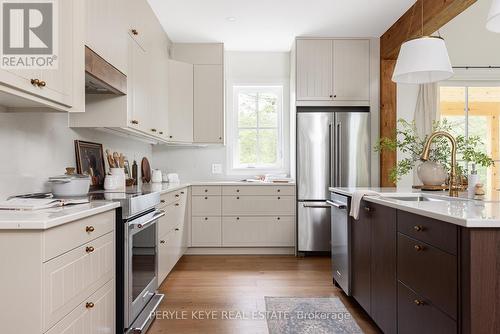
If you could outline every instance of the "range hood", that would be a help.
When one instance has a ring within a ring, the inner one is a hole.
[[[121,72],[88,47],[86,45],[85,50],[85,88],[86,94],[103,94],[126,95],[127,91],[127,76]]]

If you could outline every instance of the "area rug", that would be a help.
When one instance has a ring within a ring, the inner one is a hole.
[[[266,297],[265,296],[266,308],[266,316],[269,334],[336,334],[341,333],[350,334],[363,333],[358,325],[341,301],[337,297],[313,298]]]

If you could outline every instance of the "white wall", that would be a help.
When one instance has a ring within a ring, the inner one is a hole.
[[[233,113],[232,85],[283,85],[283,111],[284,115],[283,124],[285,147],[284,153],[285,161],[285,172],[290,173],[289,119],[290,115],[289,90],[290,65],[288,52],[226,52],[225,57],[226,85],[226,114]],[[206,180],[229,179],[239,179],[257,174],[255,171],[244,175],[236,175],[228,171],[227,147],[220,145],[211,145],[204,147],[176,147],[159,145],[153,147],[154,161],[153,167],[179,173],[182,180]],[[212,174],[212,164],[221,164],[223,168],[223,173],[219,175]],[[226,123],[226,133],[229,125]]]
[[[103,144],[104,148],[124,153],[132,165],[132,160],[137,160],[140,167],[140,160],[145,156],[152,160],[152,146],[143,142],[90,129],[71,129],[67,127],[68,117],[66,113],[33,113],[0,113],[0,150],[2,157],[0,165],[0,200],[5,199],[9,195],[49,190],[46,181],[48,177],[63,174],[66,167],[76,166],[74,146],[74,140],[84,140]]]

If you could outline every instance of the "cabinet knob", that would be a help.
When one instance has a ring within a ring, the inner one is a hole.
[[[335,98],[338,96],[336,95],[332,96]]]
[[[134,35],[138,35],[139,33],[138,34],[138,30],[134,29],[131,29],[132,34]]]
[[[418,232],[423,231],[423,227],[419,225],[415,225],[414,228],[414,230]]]
[[[278,194],[281,190],[279,189],[277,189]]]
[[[32,85],[37,86],[39,86],[40,82],[40,80],[38,79],[31,79],[31,81],[30,81]]]
[[[236,217],[236,220],[240,220],[240,218],[238,217]]]
[[[209,199],[207,198],[209,197],[204,197],[205,200]]]
[[[418,245],[414,245],[415,252],[416,251],[422,251],[424,250],[424,246]]]
[[[179,194],[175,194],[176,199],[177,198],[181,196]]]
[[[90,246],[86,247],[86,252],[89,253],[93,252],[95,250],[94,247]]]
[[[208,191],[208,189],[205,189],[204,192],[207,193]]]
[[[278,196],[277,199],[280,200],[282,198]]]
[[[175,228],[175,231],[179,231],[180,229],[179,228]]]
[[[414,302],[417,306],[421,306],[425,305],[425,302],[421,300],[415,299]]]
[[[165,244],[165,240],[160,240],[161,245],[162,244]]]
[[[151,131],[153,132],[157,132],[157,129],[152,128]]]
[[[222,137],[219,137],[219,140],[222,140]]]
[[[136,125],[139,124],[139,121],[135,120],[132,120],[131,123],[132,124]]]
[[[171,135],[168,137],[171,139],[174,137]]]
[[[176,203],[175,206],[177,207],[181,204],[178,203]]]
[[[329,95],[330,98],[333,98],[333,95]]]
[[[241,191],[238,189],[235,191],[239,193]]]
[[[186,192],[182,191],[181,190],[181,194],[184,194]]]
[[[282,218],[278,217],[277,216],[277,220],[280,220]]]
[[[372,210],[372,208],[370,207],[365,206],[364,209],[366,212],[371,212]]]
[[[86,304],[86,308],[89,309],[94,307],[95,306],[93,302],[87,302]]]
[[[95,228],[92,226],[86,226],[86,232],[94,232]]]
[[[206,221],[209,219],[206,217],[203,219]]]
[[[238,200],[241,198],[239,196],[235,198]]]
[[[161,201],[160,199],[160,203],[166,203],[166,201],[162,199]]]
[[[163,135],[163,131],[160,131],[159,134],[162,135]]]

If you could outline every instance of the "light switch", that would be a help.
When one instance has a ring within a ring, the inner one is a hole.
[[[212,174],[222,174],[222,165],[220,164],[212,164]]]

